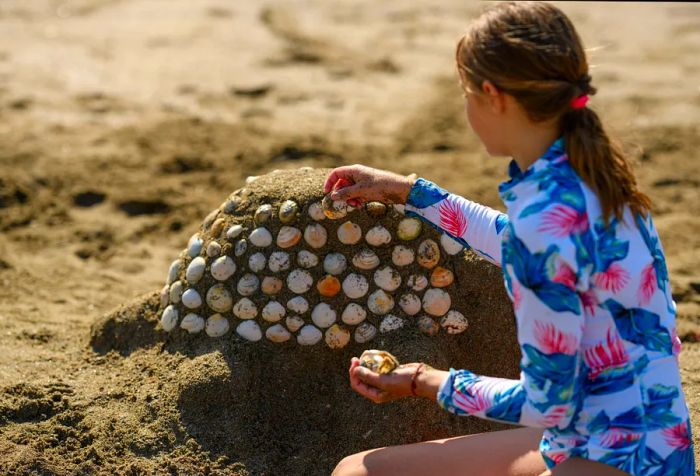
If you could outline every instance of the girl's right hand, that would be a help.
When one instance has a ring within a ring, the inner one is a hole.
[[[342,201],[357,200],[364,202],[376,200],[386,203],[401,204],[405,203],[415,180],[414,176],[404,176],[390,172],[361,165],[353,165],[339,167],[331,171],[324,184],[324,193],[331,192],[331,199]],[[333,190],[335,183],[342,179],[350,183],[351,185]]]

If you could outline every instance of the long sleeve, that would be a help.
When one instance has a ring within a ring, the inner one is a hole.
[[[501,265],[501,248],[502,236],[508,222],[507,215],[449,192],[424,179],[418,178],[410,192],[405,209],[407,214],[419,217],[446,233],[463,245],[472,249],[486,259],[499,266]]]

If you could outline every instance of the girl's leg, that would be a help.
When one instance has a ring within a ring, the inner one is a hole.
[[[594,461],[578,458],[571,458],[561,463],[549,472],[545,472],[540,476],[588,476],[592,475],[601,476],[629,476],[629,473],[620,470],[608,465]]]
[[[342,460],[333,472],[333,476],[386,476],[390,475],[417,476],[435,475],[444,476],[490,476],[494,475],[513,476],[537,476],[545,471],[546,467],[538,449],[543,433],[542,429],[521,428],[517,429],[478,434],[406,445],[374,449],[349,456]]]

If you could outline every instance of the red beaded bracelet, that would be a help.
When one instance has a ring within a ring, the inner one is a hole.
[[[411,394],[414,396],[419,396],[416,392],[417,384],[416,380],[418,375],[423,368],[425,367],[425,363],[420,363],[416,368],[411,380]]]

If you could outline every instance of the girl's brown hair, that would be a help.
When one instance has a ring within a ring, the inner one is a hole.
[[[596,193],[601,203],[604,218],[607,222],[611,214],[621,220],[625,204],[629,205],[632,212],[644,215],[651,209],[651,200],[639,190],[630,166],[620,145],[608,136],[595,112],[588,107],[572,108],[572,100],[582,95],[593,95],[597,91],[591,84],[587,59],[580,39],[572,23],[562,11],[550,4],[538,2],[510,2],[499,4],[485,13],[475,21],[469,31],[457,44],[456,56],[459,74],[464,85],[471,85],[481,92],[484,80],[490,81],[497,89],[513,96],[522,106],[532,121],[541,121],[558,118],[570,163],[578,174]]]

